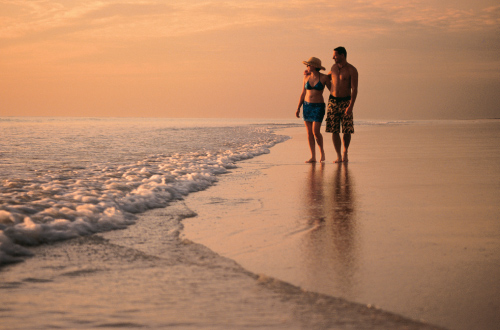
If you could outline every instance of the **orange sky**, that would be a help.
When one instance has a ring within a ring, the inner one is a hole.
[[[357,67],[360,75],[359,94],[355,109],[357,119],[388,119],[485,118],[500,117],[500,7],[495,0],[444,0],[439,2],[428,0],[403,1],[399,0],[339,1],[247,0],[222,1],[88,0],[0,0],[0,116],[101,116],[293,118],[299,98],[304,67],[302,61],[312,56],[319,57],[328,69],[333,63],[331,56],[333,48],[343,44],[347,49],[349,62]]]

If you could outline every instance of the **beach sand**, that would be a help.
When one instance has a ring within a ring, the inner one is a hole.
[[[457,122],[420,123],[409,125],[359,126],[352,140],[349,164],[332,164],[335,158],[330,134],[324,133],[327,161],[323,164],[304,164],[309,155],[304,128],[291,128],[278,133],[292,136],[291,140],[273,147],[271,153],[244,162],[229,175],[222,176],[217,186],[189,196],[185,204],[197,212],[199,216],[184,220],[183,236],[235,261],[250,271],[283,280],[308,291],[321,293],[380,308],[407,317],[452,329],[497,329],[500,322],[500,181],[499,122]]]

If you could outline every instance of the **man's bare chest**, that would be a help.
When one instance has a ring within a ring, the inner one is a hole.
[[[332,82],[336,85],[348,84],[350,82],[351,76],[347,70],[345,71],[347,72],[342,72],[332,73]]]

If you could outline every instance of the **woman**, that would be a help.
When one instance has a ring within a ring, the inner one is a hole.
[[[300,118],[300,109],[303,105],[303,116],[305,124],[307,130],[309,146],[311,151],[311,158],[305,163],[315,163],[316,159],[315,140],[317,143],[321,153],[321,162],[325,161],[325,155],[323,145],[323,137],[320,131],[321,126],[325,113],[325,104],[323,96],[323,92],[326,85],[330,90],[331,82],[329,76],[318,72],[326,69],[321,66],[321,60],[312,56],[308,61],[302,61],[308,67],[304,73],[304,78],[302,86],[302,91],[295,117]]]

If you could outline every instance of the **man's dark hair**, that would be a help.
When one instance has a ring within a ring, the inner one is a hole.
[[[343,47],[338,47],[333,50],[336,51],[338,54],[343,55],[346,57],[347,57],[347,52],[345,48]]]

